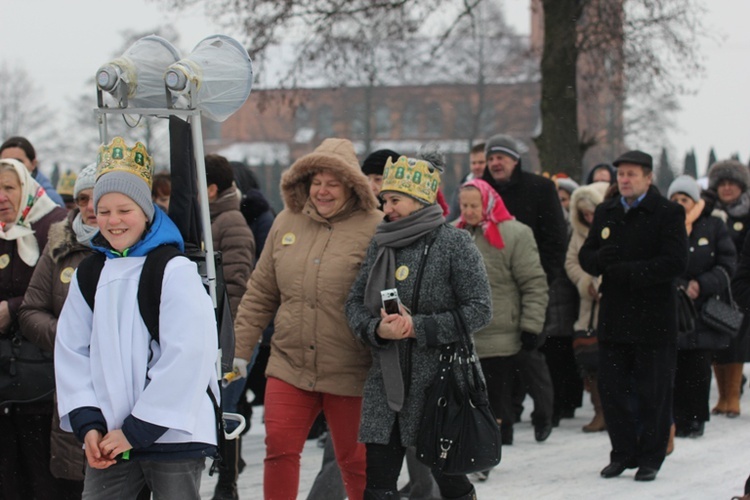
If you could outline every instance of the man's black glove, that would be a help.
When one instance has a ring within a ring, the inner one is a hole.
[[[598,251],[597,258],[597,264],[600,272],[620,260],[617,247],[613,245],[608,245],[603,247]]]
[[[539,335],[528,332],[522,331],[521,334],[521,339],[522,349],[527,351],[531,351],[537,348],[538,336]]]

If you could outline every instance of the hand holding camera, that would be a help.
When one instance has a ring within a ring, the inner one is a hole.
[[[391,340],[400,340],[405,338],[414,337],[412,317],[401,303],[396,289],[381,290],[381,296],[383,307],[381,310],[381,321],[378,327],[377,333],[381,338]]]

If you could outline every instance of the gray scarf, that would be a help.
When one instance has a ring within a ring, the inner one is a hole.
[[[731,217],[740,218],[744,217],[750,213],[750,192],[747,191],[742,193],[738,199],[733,204],[725,204],[719,201],[717,206],[727,212]]]
[[[441,206],[434,204],[415,212],[404,218],[393,222],[382,222],[377,228],[373,239],[378,244],[378,253],[369,274],[364,297],[364,303],[375,317],[380,317],[381,303],[380,291],[395,287],[395,249],[409,246],[445,223]],[[404,395],[404,384],[399,361],[398,342],[389,342],[380,353],[380,362],[389,408],[399,412],[403,405]]]
[[[78,243],[88,246],[91,246],[90,241],[99,230],[98,226],[90,226],[83,223],[81,213],[79,212],[72,221],[72,228],[76,236]]]

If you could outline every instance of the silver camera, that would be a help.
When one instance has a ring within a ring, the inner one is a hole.
[[[385,310],[386,314],[400,314],[400,301],[397,289],[394,288],[381,291],[381,297],[383,309]]]

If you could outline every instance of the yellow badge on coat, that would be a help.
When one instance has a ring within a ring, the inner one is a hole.
[[[10,256],[7,254],[3,254],[5,255],[0,256],[0,269],[3,269],[7,267],[10,262]]]
[[[698,240],[698,246],[705,246],[709,244],[709,240],[707,238],[703,237]]]
[[[294,244],[296,241],[296,237],[294,233],[289,232],[289,233],[284,234],[281,242],[283,246],[288,246]]]
[[[395,276],[395,278],[400,281],[404,280],[408,277],[409,273],[409,269],[407,266],[403,265],[396,269]]]
[[[609,227],[604,227],[601,232],[601,236],[604,240],[608,239],[610,235],[610,231]]]
[[[60,281],[65,284],[69,284],[71,280],[74,272],[74,268],[72,267],[66,267],[61,271],[60,276]]]
[[[738,232],[742,231],[744,227],[743,223],[738,221],[733,224],[733,229]]]

